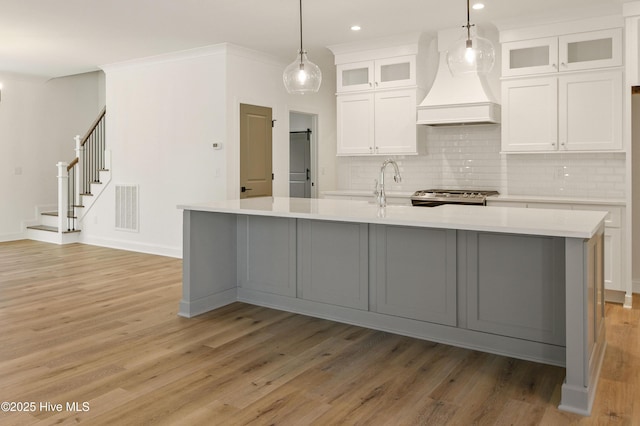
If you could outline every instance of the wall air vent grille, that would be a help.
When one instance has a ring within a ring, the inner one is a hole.
[[[138,232],[138,223],[139,193],[137,185],[116,184],[115,189],[115,228],[118,230]]]

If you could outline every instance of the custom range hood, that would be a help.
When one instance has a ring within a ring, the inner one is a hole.
[[[447,65],[447,51],[454,41],[462,36],[461,29],[455,29],[438,31],[439,67],[431,89],[425,98],[417,108],[417,124],[435,126],[473,124],[500,123],[501,113],[500,106],[492,95],[485,77],[474,73],[464,74],[457,76],[452,75]]]

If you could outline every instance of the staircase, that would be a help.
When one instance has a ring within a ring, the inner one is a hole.
[[[75,136],[76,156],[70,163],[62,162],[57,163],[58,173],[58,196],[57,209],[46,209],[39,213],[39,223],[27,227],[27,238],[35,240],[60,244],[67,244],[79,241],[82,221],[84,217],[111,179],[110,168],[110,152],[105,149],[106,135],[105,130],[106,108],[104,108],[97,117],[84,137]]]

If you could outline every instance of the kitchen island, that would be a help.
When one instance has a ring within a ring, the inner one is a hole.
[[[566,367],[566,378],[562,388],[560,409],[589,415],[606,346],[603,293],[603,237],[605,213],[592,211],[547,210],[447,205],[431,208],[404,206],[379,207],[366,201],[282,198],[271,197],[177,206],[184,210],[183,293],[178,314],[189,318],[236,301],[246,302],[477,350]]]

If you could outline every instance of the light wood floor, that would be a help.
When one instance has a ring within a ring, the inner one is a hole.
[[[60,246],[30,241],[0,243],[0,401],[37,403],[35,413],[0,413],[0,425],[61,424],[120,425],[233,425],[237,424],[322,425],[348,424],[377,425],[503,424],[516,425],[611,424],[629,425],[640,424],[640,297],[634,296],[634,310],[624,310],[620,305],[607,305],[607,330],[609,343],[592,416],[588,419],[556,410],[565,369],[466,350],[289,313],[237,303],[190,320],[176,316],[181,290],[181,260],[83,245]],[[66,402],[88,403],[89,412],[66,412]],[[63,412],[42,410],[39,403],[63,404]]]

